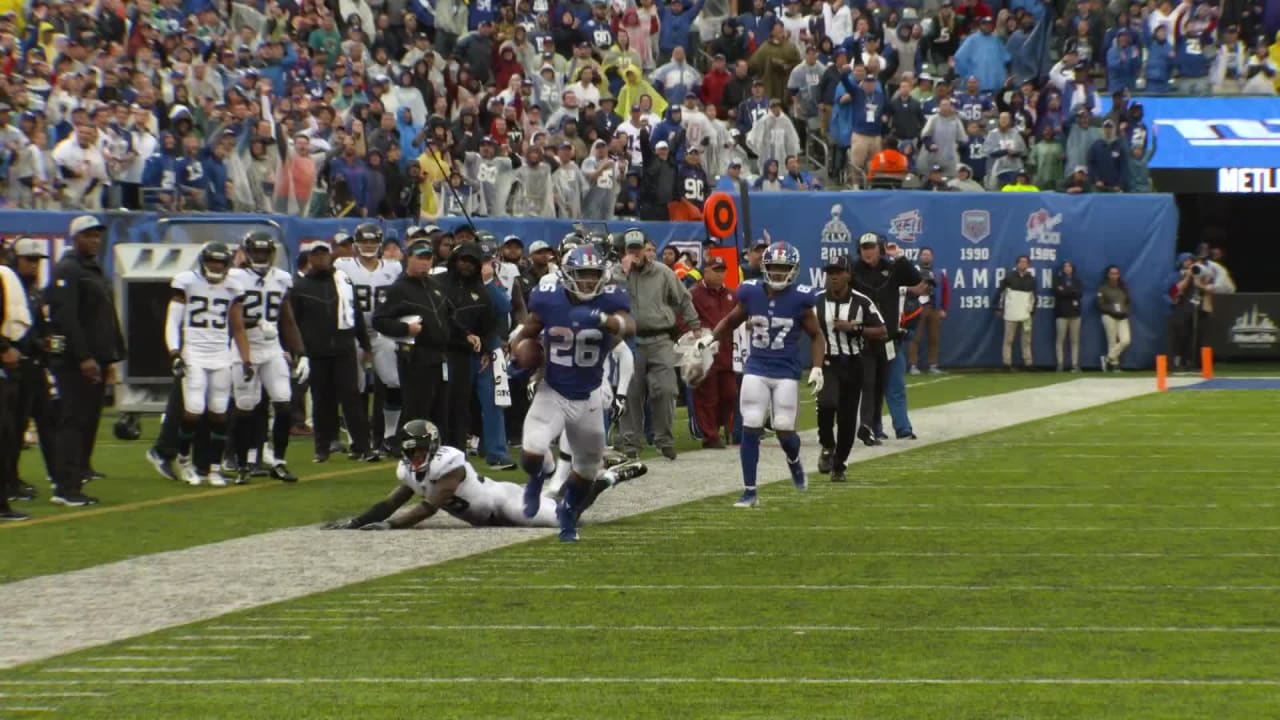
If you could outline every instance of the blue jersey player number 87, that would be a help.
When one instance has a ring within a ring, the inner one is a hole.
[[[800,329],[810,337],[812,365],[807,381],[816,396],[823,384],[822,366],[826,346],[815,314],[816,294],[810,287],[794,284],[800,269],[800,253],[793,245],[777,241],[766,248],[762,259],[764,278],[745,282],[738,290],[738,304],[713,332],[716,341],[729,342],[735,328],[744,322],[749,323],[751,347],[746,362],[739,396],[743,430],[740,454],[745,489],[736,507],[753,507],[758,504],[756,478],[761,434],[766,416],[771,415],[780,443],[786,455],[793,482],[800,491],[808,488],[800,456],[800,438],[795,432],[799,382],[802,372],[799,353]]]
[[[601,387],[604,381],[604,366],[615,338],[624,338],[634,333],[634,323],[629,317],[630,301],[624,289],[605,285],[606,264],[602,255],[591,245],[579,246],[566,255],[559,270],[559,283],[539,285],[530,295],[527,318],[512,340],[513,349],[530,340],[544,343],[546,363],[524,423],[521,462],[529,477],[524,496],[525,514],[532,518],[540,506],[542,485],[555,466],[550,444],[563,433],[572,449],[571,474],[556,512],[563,541],[577,540],[576,522],[597,476],[602,472],[605,441]]]

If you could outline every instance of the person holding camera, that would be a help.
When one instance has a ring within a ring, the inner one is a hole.
[[[1201,316],[1212,312],[1212,278],[1188,251],[1178,255],[1177,265],[1170,283],[1168,297],[1173,309],[1169,320],[1170,354],[1175,369],[1189,369],[1197,363],[1196,353],[1198,325]]]
[[[1101,357],[1101,367],[1103,371],[1118,369],[1121,356],[1130,344],[1130,324],[1128,318],[1130,311],[1130,298],[1128,290],[1121,277],[1121,269],[1115,265],[1110,265],[1106,270],[1103,285],[1097,290],[1096,303],[1102,315],[1102,321],[1106,335],[1107,353]]]

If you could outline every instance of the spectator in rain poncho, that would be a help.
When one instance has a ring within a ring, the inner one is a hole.
[[[429,113],[422,94],[413,84],[413,77],[410,70],[401,70],[399,77],[399,84],[387,90],[380,98],[385,112],[396,112],[398,115],[401,108],[408,108],[411,112],[413,124],[420,126],[426,123]]]
[[[918,159],[918,167],[928,168],[935,164],[941,165],[945,176],[953,176],[959,161],[959,150],[961,143],[967,140],[964,123],[956,112],[950,99],[944,99],[939,104],[937,113],[928,118],[922,132],[922,150]]]
[[[958,76],[963,77],[977,76],[981,91],[993,94],[1003,89],[1006,77],[1006,67],[1010,61],[1010,54],[1002,39],[994,33],[994,20],[989,15],[980,19],[979,25],[980,31],[972,34],[965,38],[956,52],[954,68]]]
[[[709,123],[711,131],[708,137],[709,142],[704,146],[704,166],[709,176],[713,177],[723,173],[728,166],[735,145],[735,141],[728,125],[717,117],[718,113],[716,105],[707,105],[704,114]]]
[[[997,190],[1013,181],[1015,175],[1022,171],[1027,154],[1027,147],[1020,133],[1012,125],[1012,118],[1008,112],[1004,112],[999,115],[997,128],[991,131],[986,137],[983,148],[985,153],[991,164],[986,177],[988,189]]]
[[[756,122],[749,133],[747,141],[748,146],[764,161],[783,159],[791,155],[798,155],[800,151],[799,138],[791,119],[782,113],[781,99],[773,98],[767,115]]]
[[[1087,166],[1089,150],[1097,140],[1101,139],[1102,135],[1099,129],[1091,126],[1091,117],[1087,110],[1082,108],[1076,115],[1076,121],[1067,128],[1066,135],[1064,168],[1069,170],[1079,166]]]
[[[598,140],[593,144],[589,156],[582,162],[582,171],[589,185],[582,207],[582,218],[593,220],[604,220],[611,217],[615,201],[625,175],[626,162],[609,158],[607,144],[602,140]]]
[[[689,93],[684,100],[682,125],[685,131],[686,143],[689,147],[697,146],[705,153],[708,146],[711,142],[715,132],[712,122],[700,108],[697,97]]]
[[[520,166],[518,156],[497,155],[497,145],[492,137],[486,137],[481,140],[478,152],[469,152],[464,155],[464,175],[470,185],[476,189],[478,214],[494,217],[506,216],[509,198],[516,178],[514,170]]]
[[[401,150],[401,158],[400,162],[402,169],[415,162],[422,151],[423,143],[422,133],[423,125],[413,121],[411,108],[402,108],[395,113],[399,135],[399,143]]]
[[[617,95],[617,106],[629,108],[633,105],[639,105],[644,106],[640,99],[645,96],[649,96],[652,106],[645,111],[659,115],[664,115],[668,104],[661,94],[645,80],[641,71],[635,66],[626,66],[621,69],[624,83]]]
[[[652,76],[653,86],[660,91],[669,104],[679,104],[687,94],[692,93],[696,95],[702,79],[701,73],[686,62],[684,47],[677,47],[673,53],[671,61],[655,70]]]
[[[514,172],[521,188],[521,194],[516,215],[526,217],[554,218],[556,216],[551,175],[551,166],[542,156],[542,150],[534,145],[527,151],[524,163]]]
[[[557,216],[561,218],[573,219],[582,218],[582,200],[588,189],[588,181],[577,163],[573,160],[574,150],[572,143],[564,142],[558,146],[558,166],[551,176],[553,195]]]

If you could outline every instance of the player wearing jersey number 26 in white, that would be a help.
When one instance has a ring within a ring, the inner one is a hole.
[[[293,278],[291,274],[275,266],[276,244],[271,233],[254,230],[246,235],[241,245],[247,267],[231,269],[228,278],[242,290],[242,313],[254,373],[234,372],[232,389],[238,417],[232,428],[233,441],[238,467],[237,484],[249,483],[248,460],[250,449],[262,445],[253,416],[261,402],[264,388],[274,414],[271,430],[272,465],[271,476],[284,482],[297,482],[285,464],[290,427],[291,378],[304,383],[310,372],[301,337],[293,317],[288,297]],[[286,356],[282,341],[290,350]],[[290,357],[293,361],[291,374]]]
[[[396,470],[398,485],[387,497],[356,517],[327,523],[328,529],[384,530],[410,528],[442,510],[456,518],[475,526],[557,527],[558,502],[552,497],[543,497],[531,517],[524,512],[522,487],[513,483],[497,481],[479,475],[469,463],[463,450],[442,445],[439,431],[434,424],[419,418],[405,422],[400,443],[401,461]],[[596,481],[593,491],[601,491],[635,475],[620,470],[616,473],[609,472]],[[396,511],[416,495],[421,496],[420,503],[393,517]]]
[[[796,325],[800,326],[811,338],[811,368],[807,382],[816,396],[821,390],[823,382],[822,365],[825,354],[825,342],[814,310],[816,295],[810,287],[793,285],[800,269],[800,254],[796,248],[785,242],[774,242],[766,248],[762,260],[764,278],[744,282],[738,290],[738,305],[714,328],[713,337],[720,342],[729,342],[735,328],[744,322],[749,322],[751,348],[747,358],[740,393],[740,406],[743,422],[743,432],[740,454],[745,489],[735,507],[753,507],[758,504],[756,478],[762,429],[766,414],[770,414],[796,488],[803,491],[808,487],[800,456],[800,438],[794,431],[798,404],[798,382],[801,372]]]
[[[168,306],[165,339],[170,354],[172,372],[183,384],[184,413],[179,432],[179,464],[188,483],[197,486],[205,480],[193,471],[190,459],[191,441],[200,418],[208,412],[211,456],[220,459],[224,456],[228,407],[231,395],[233,359],[231,348],[233,341],[241,362],[240,371],[246,381],[252,377],[254,370],[242,316],[243,290],[238,283],[228,277],[232,256],[225,243],[215,242],[205,246],[199,257],[197,270],[180,273],[172,281],[173,294]],[[227,485],[219,464],[212,464],[207,480],[212,486]]]
[[[634,334],[635,326],[629,315],[630,303],[627,294],[616,287],[605,286],[606,263],[597,248],[585,244],[571,251],[560,264],[560,286],[538,286],[530,295],[528,317],[511,341],[518,357],[520,343],[533,339],[545,345],[545,367],[523,426],[521,464],[529,478],[524,495],[526,516],[533,516],[540,508],[542,485],[555,466],[550,444],[563,432],[572,448],[572,467],[562,501],[557,508],[561,541],[577,541],[577,515],[589,501],[592,484],[602,470],[605,442],[601,389],[605,359],[609,353],[610,335],[621,339]]]

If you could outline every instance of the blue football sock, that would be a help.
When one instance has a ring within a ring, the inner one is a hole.
[[[779,442],[786,456],[788,462],[793,463],[798,462],[801,444],[798,434],[791,433],[784,435],[779,434]]]
[[[756,485],[757,469],[760,451],[760,441],[761,437],[758,431],[744,430],[740,447],[740,458],[744,485],[750,489],[754,489]]]

